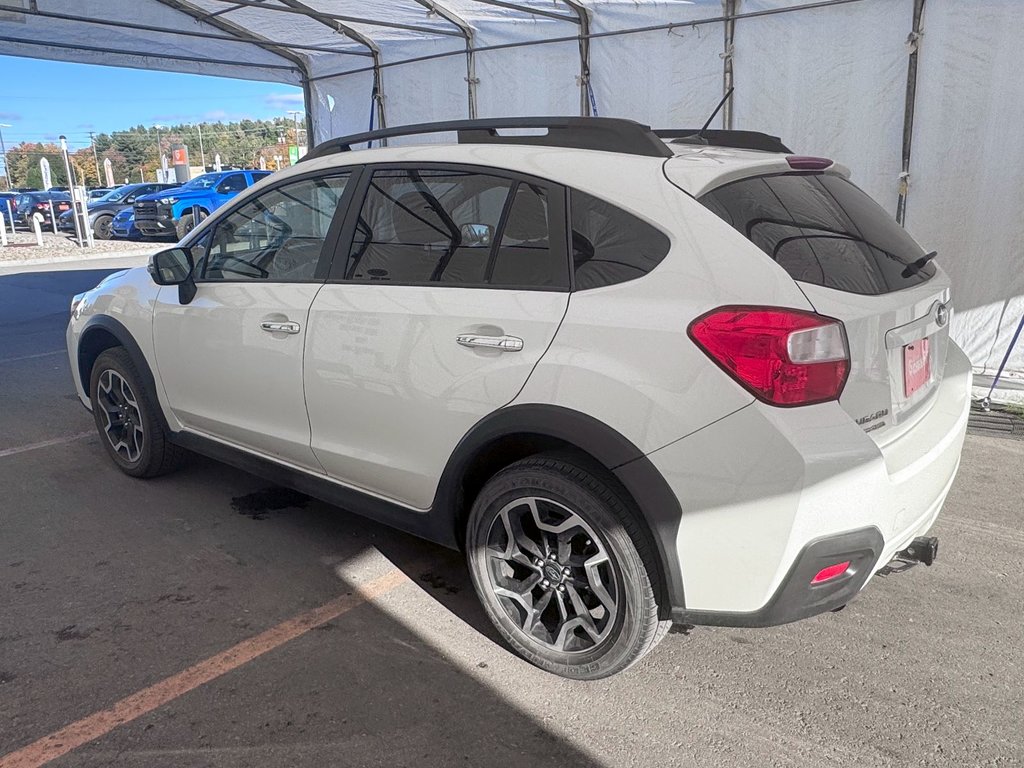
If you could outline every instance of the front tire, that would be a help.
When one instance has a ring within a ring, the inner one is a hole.
[[[190,232],[202,221],[208,216],[205,212],[200,211],[198,222],[192,214],[186,214],[181,216],[175,227],[177,236],[179,241],[185,237]]]
[[[177,468],[184,458],[185,450],[172,443],[157,414],[157,405],[147,391],[132,359],[122,347],[115,347],[101,353],[93,366],[90,378],[90,396],[94,418],[102,442],[108,454],[121,470],[130,476],[147,478],[165,474]]]
[[[610,676],[636,663],[660,641],[672,622],[660,620],[655,583],[653,546],[632,507],[603,473],[571,458],[543,455],[518,461],[493,476],[474,501],[467,527],[467,556],[474,587],[491,621],[514,651],[538,667],[567,678],[592,680]]]

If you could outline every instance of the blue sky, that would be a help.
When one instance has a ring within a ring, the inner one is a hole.
[[[88,131],[108,132],[138,125],[267,118],[287,115],[288,110],[304,109],[301,88],[280,84],[181,74],[0,56],[0,122],[13,126],[1,128],[7,148],[24,141],[56,141],[60,134],[67,135],[71,149],[89,146]]]

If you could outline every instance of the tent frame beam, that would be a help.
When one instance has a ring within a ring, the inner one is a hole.
[[[232,33],[220,34],[195,30],[184,30],[113,19],[105,19],[26,8],[12,10],[12,12],[43,18],[50,18],[80,23],[158,33],[227,42],[252,43],[269,50],[274,47],[273,52],[286,57],[286,49],[315,51],[325,53],[369,57],[368,52],[345,50],[323,46],[279,42],[266,39],[255,40],[255,35],[251,38]],[[177,10],[187,13],[184,9],[178,7],[167,0],[156,0],[161,3]],[[202,19],[213,26],[217,26],[214,19]],[[200,20],[199,16],[188,14],[196,20]]]
[[[580,0],[562,0],[573,12],[576,16],[580,31],[578,38],[580,62],[580,116],[591,116],[590,55],[590,19],[588,11]]]
[[[809,3],[734,14],[730,17],[722,16],[672,22],[657,25],[585,34],[586,39],[591,40],[658,31],[669,31],[679,27],[694,27],[708,24],[723,23],[730,19],[737,20],[761,17],[860,2],[865,0],[819,0]],[[583,34],[572,35],[536,40],[532,40],[475,47],[477,53],[532,46],[563,43],[577,41]],[[461,55],[462,51],[450,51],[409,58],[380,64],[383,68],[445,58],[454,55]],[[311,78],[313,82],[372,70],[371,67],[362,68],[322,74]],[[498,0],[474,0],[474,2],[486,2],[492,4]],[[565,18],[562,20],[577,21],[577,19]],[[533,9],[524,9],[533,14]]]
[[[909,40],[912,46],[908,57],[901,158],[901,172],[899,177],[896,219],[901,226],[905,224],[906,208],[909,192],[910,170],[912,146],[919,50],[923,34],[922,22],[925,0],[915,0],[913,12],[913,25]]]
[[[311,72],[308,64],[304,59],[287,48],[282,47],[258,34],[240,27],[228,20],[219,18],[209,19],[204,11],[187,0],[159,0],[160,3],[191,17],[200,23],[207,23],[237,38],[261,47],[294,62],[300,69],[302,76],[301,84],[303,91],[304,108],[307,136],[307,148],[312,146],[314,126],[312,103]],[[298,136],[296,136],[296,146],[298,146]],[[359,51],[360,55],[366,55]]]
[[[373,74],[373,85],[371,97],[378,121],[379,126],[382,130],[387,127],[381,53],[379,48],[374,41],[357,30],[343,23],[337,19],[320,13],[300,0],[279,0],[282,4],[329,28],[335,33],[352,40],[366,47],[372,56],[373,64],[370,69]],[[313,78],[308,78],[311,83]]]
[[[266,11],[298,14],[312,17],[313,15],[343,23],[354,23],[410,31],[447,36],[462,36],[461,32],[389,21],[385,20],[351,16],[308,8],[308,13],[294,7],[286,7],[291,4],[279,5],[270,5],[260,0],[218,0],[216,2],[229,3],[234,7],[214,12],[215,15],[220,15],[248,7]]]
[[[227,66],[233,66],[245,69],[261,69],[280,70],[299,73],[305,79],[305,72],[300,67],[282,64],[257,64],[214,58],[165,53],[156,53],[149,51],[118,50],[105,47],[71,43],[37,40],[0,36],[0,42],[6,42],[24,45],[37,46],[128,56],[159,60],[162,59],[188,62],[221,64]]]
[[[476,75],[474,41],[474,31],[472,27],[467,21],[450,9],[433,0],[415,0],[419,5],[440,16],[459,29],[465,41],[466,63],[466,75],[469,119],[475,119],[477,115],[477,87],[479,80]]]
[[[536,16],[574,23],[579,23],[579,19],[573,16],[543,9],[534,8],[505,0],[472,0],[475,2],[482,4],[505,8]]]

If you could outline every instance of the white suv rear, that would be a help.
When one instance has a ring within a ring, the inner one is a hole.
[[[927,537],[956,473],[969,408],[970,366],[948,335],[950,281],[925,252],[832,161],[794,156],[775,138],[744,132],[674,132],[664,139],[630,120],[542,117],[389,130],[326,143],[303,162],[252,187],[143,269],[122,272],[74,300],[67,341],[79,396],[93,412],[111,458],[127,473],[146,478],[173,468],[186,448],[230,462],[372,518],[466,552],[475,587],[492,621],[516,651],[537,665],[569,677],[600,678],[630,666],[655,645],[672,622],[764,627],[843,607],[894,556],[931,563],[936,543]],[[458,129],[460,143],[348,151],[352,145],[406,133]],[[546,135],[499,135],[503,128],[545,127]]]

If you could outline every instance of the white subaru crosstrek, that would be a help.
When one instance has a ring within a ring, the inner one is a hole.
[[[652,649],[673,622],[748,627],[780,624],[843,607],[893,558],[930,563],[938,544],[925,534],[937,517],[958,468],[969,408],[970,363],[948,336],[951,284],[931,257],[829,159],[794,156],[774,136],[734,131],[654,131],[631,121],[600,118],[546,118],[478,121],[394,129],[326,142],[300,163],[251,187],[143,268],[117,273],[73,300],[67,342],[78,395],[93,413],[107,453],[126,474],[147,478],[173,469],[187,449],[240,466],[344,508],[465,552],[476,592],[499,632],[526,660],[569,678],[600,678],[626,668]],[[371,140],[439,130],[458,131],[459,142],[347,151]],[[547,129],[503,136],[501,128]]]

